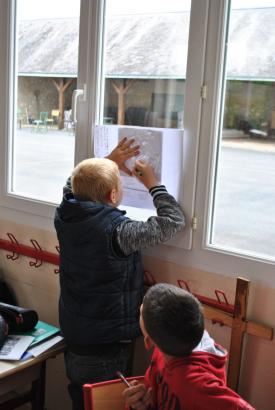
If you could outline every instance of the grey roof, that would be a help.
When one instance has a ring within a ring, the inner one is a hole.
[[[118,78],[185,78],[189,19],[189,12],[178,13],[125,15],[111,17],[108,21],[106,59],[105,71],[107,77]],[[76,77],[77,69],[78,31],[78,21],[74,19],[57,19],[53,20],[40,20],[19,22],[19,74],[24,75]],[[275,7],[252,9],[236,10],[232,11],[232,26],[229,38],[228,71],[228,76],[234,78],[249,78],[275,80]]]
[[[163,78],[185,78],[188,40],[189,14],[187,12],[178,14],[172,13],[166,14],[144,15],[117,16],[110,19],[108,34],[106,43],[108,46],[107,51],[106,70],[107,74],[115,77],[129,75],[133,77],[137,76]]]
[[[18,37],[19,39],[18,65],[18,70],[20,74],[29,75],[37,74],[43,76],[48,74],[54,76],[75,77],[77,72],[78,40],[78,33],[79,25],[76,19],[64,19],[46,20],[40,20],[20,21]]]
[[[232,18],[233,22],[229,38],[228,61],[228,76],[241,78],[244,77],[260,79],[275,80],[275,7],[273,8],[263,8],[244,10],[234,10]]]

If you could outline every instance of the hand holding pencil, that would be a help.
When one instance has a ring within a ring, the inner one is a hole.
[[[129,383],[122,374],[121,372],[117,371],[117,374],[123,382],[128,388],[123,391],[123,396],[127,404],[131,409],[136,410],[146,410],[152,401],[151,394],[151,388],[147,389],[143,383],[140,383],[136,380],[134,380]]]
[[[158,185],[159,185],[159,183],[156,178],[154,170],[152,166],[140,160],[136,160],[132,174],[136,176],[136,177],[145,187],[149,189]]]

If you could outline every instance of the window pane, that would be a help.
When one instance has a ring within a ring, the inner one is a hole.
[[[105,57],[104,62],[105,84],[105,91],[103,108],[102,123],[165,128],[183,128],[184,96],[190,13],[190,0],[173,0],[169,2],[156,0],[147,1],[107,0],[106,4],[105,25]]]
[[[12,174],[10,180],[10,191],[16,194],[45,201],[56,202],[60,201],[60,189],[73,168],[74,160],[74,125],[71,118],[71,103],[72,91],[76,88],[77,74],[80,0],[68,0],[62,1],[46,0],[18,0],[16,28],[17,34],[16,59],[17,63],[15,87],[15,92],[13,142],[13,161]]]
[[[223,125],[217,171],[214,204],[214,213],[211,236],[211,243],[216,246],[234,250],[238,252],[268,258],[274,259],[275,239],[275,88],[275,61],[274,57],[275,37],[275,0],[268,2],[269,7],[264,7],[264,2],[259,2],[258,8],[250,6],[246,0],[232,1],[228,38],[227,72],[225,80],[225,97],[223,119]]]

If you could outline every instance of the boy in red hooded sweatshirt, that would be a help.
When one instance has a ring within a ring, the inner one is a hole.
[[[226,385],[226,376],[225,367],[227,359],[227,353],[224,348],[216,344],[204,328],[204,319],[200,303],[194,296],[180,288],[167,284],[157,284],[149,289],[144,298],[140,311],[140,324],[144,337],[145,348],[149,349],[154,346],[154,350],[151,363],[145,375],[145,384],[140,384],[136,381],[131,382],[131,387],[126,389],[123,394],[127,404],[131,409],[144,410],[254,410],[251,406]]]

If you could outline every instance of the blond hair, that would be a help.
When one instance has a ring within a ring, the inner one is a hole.
[[[72,190],[75,197],[82,200],[90,200],[99,203],[108,203],[108,196],[112,189],[117,189],[120,181],[119,169],[116,163],[106,158],[90,158],[92,159],[87,159],[79,163],[73,170],[71,179],[72,185]]]

